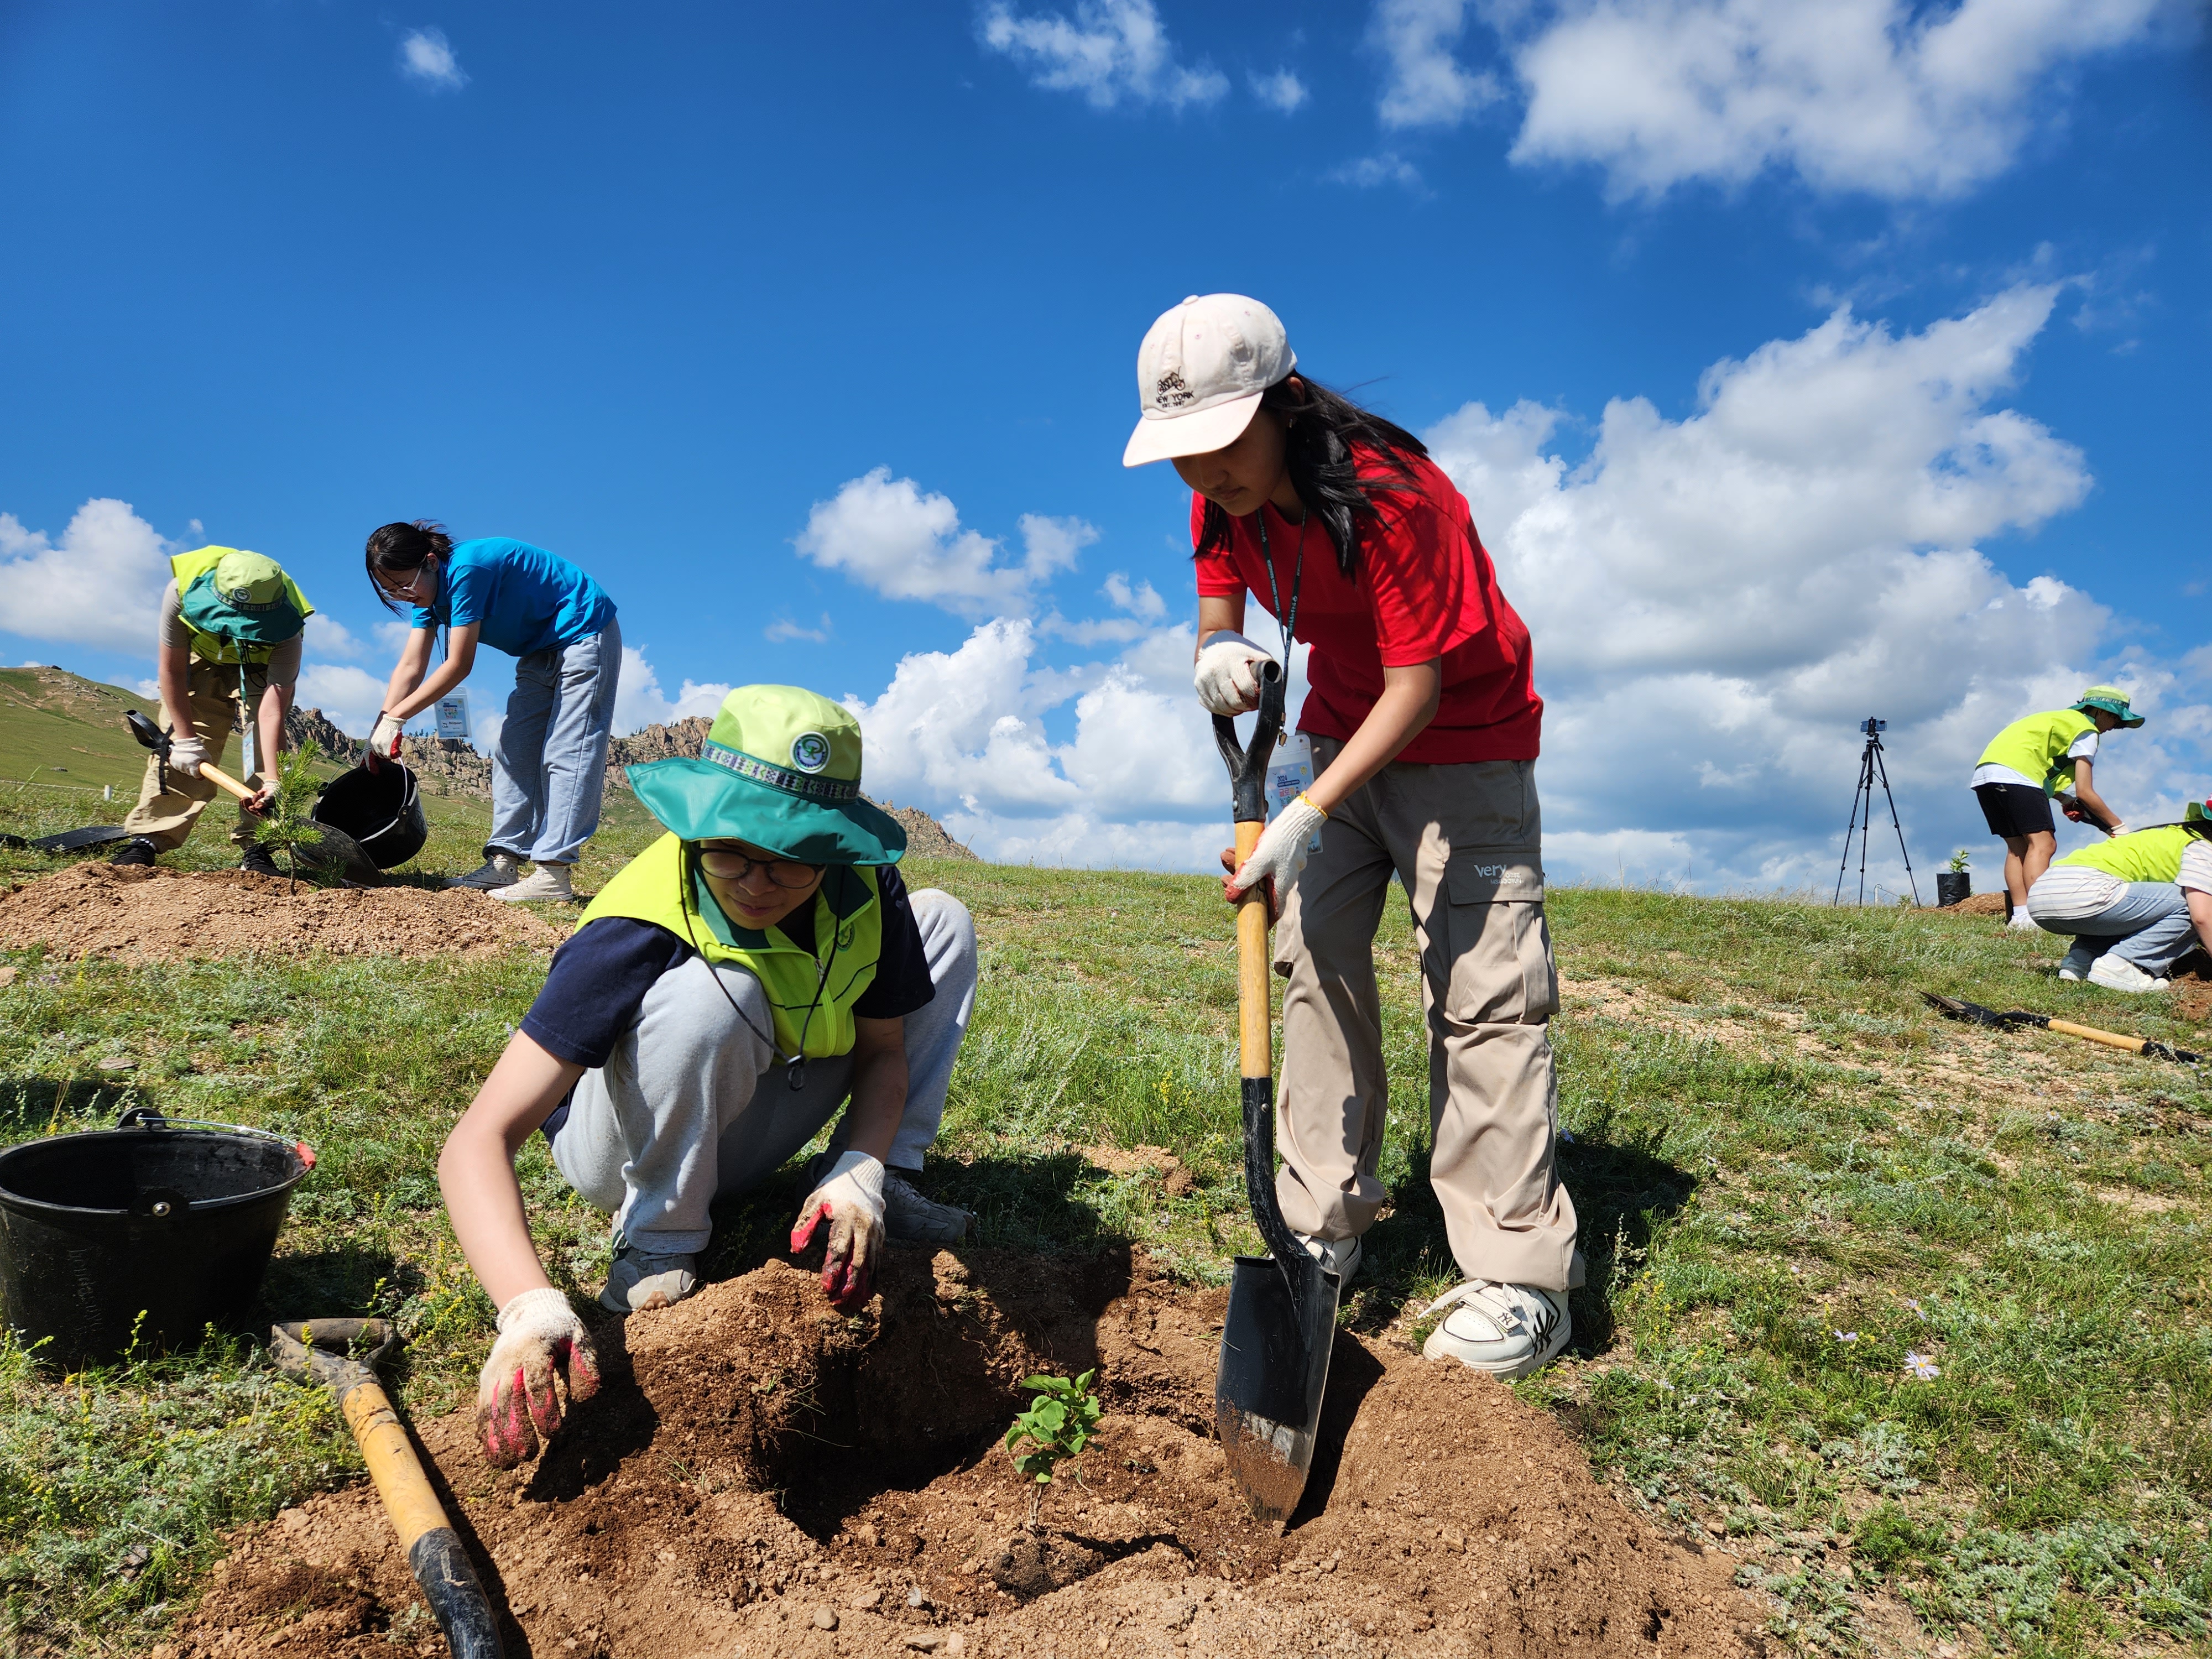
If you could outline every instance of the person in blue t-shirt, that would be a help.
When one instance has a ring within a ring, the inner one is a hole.
[[[368,538],[366,567],[380,599],[394,613],[410,605],[414,628],[393,671],[367,751],[372,767],[398,754],[403,726],[469,677],[479,643],[518,658],[516,683],[492,754],[494,817],[483,866],[453,884],[489,891],[500,900],[571,900],[570,868],[598,825],[622,649],[615,605],[588,574],[540,548],[506,537],[453,542],[437,523],[417,521],[386,524]],[[431,671],[434,635],[446,629],[446,661]],[[527,860],[538,867],[525,879],[518,866]]]

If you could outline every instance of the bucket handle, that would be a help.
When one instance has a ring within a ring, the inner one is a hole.
[[[272,1140],[297,1153],[307,1170],[312,1170],[318,1160],[314,1150],[305,1142],[279,1133],[255,1127],[202,1119],[167,1116],[153,1107],[138,1106],[125,1109],[118,1119],[115,1128],[154,1131],[172,1128],[202,1128],[221,1130],[252,1138]]]
[[[394,817],[379,829],[366,835],[355,837],[357,842],[363,844],[374,841],[398,825],[405,817],[409,807],[418,798],[414,775],[409,769],[394,762],[403,776],[404,785],[398,810]],[[321,805],[319,796],[316,806]]]

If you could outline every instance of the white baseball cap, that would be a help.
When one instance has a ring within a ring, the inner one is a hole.
[[[1161,459],[1212,453],[1234,441],[1248,426],[1265,390],[1286,378],[1297,365],[1283,325],[1270,307],[1244,295],[1219,294],[1189,296],[1152,324],[1139,349],[1138,370],[1141,416],[1124,451],[1124,466],[1133,467]]]

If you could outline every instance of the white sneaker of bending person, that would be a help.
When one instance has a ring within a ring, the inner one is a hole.
[[[1301,1233],[1294,1234],[1310,1255],[1320,1262],[1323,1268],[1337,1274],[1340,1285],[1349,1283],[1358,1271],[1364,1254],[1361,1241],[1357,1237],[1329,1241]]]
[[[690,1294],[697,1287],[696,1254],[654,1254],[645,1252],[624,1240],[619,1240],[605,1285],[598,1299],[602,1307],[623,1315],[670,1306]]]
[[[2008,931],[2039,931],[2039,926],[2033,919],[2026,906],[2016,907],[2007,925]]]
[[[489,896],[497,900],[512,902],[573,902],[575,899],[570,886],[570,866],[566,864],[538,863],[532,873],[512,884],[491,890]]]
[[[2135,963],[2111,952],[2096,958],[2087,975],[2089,982],[2106,988],[2125,992],[2145,993],[2166,989],[2171,982],[2166,978],[2152,975]]]
[[[520,860],[514,854],[501,849],[487,848],[484,864],[467,875],[452,879],[447,884],[447,887],[488,890],[509,887],[520,879]]]
[[[1423,1318],[1449,1306],[1451,1310],[1428,1338],[1421,1352],[1427,1359],[1454,1358],[1506,1382],[1521,1380],[1542,1368],[1565,1347],[1572,1333],[1566,1294],[1518,1285],[1473,1279],[1446,1293],[1424,1310]]]

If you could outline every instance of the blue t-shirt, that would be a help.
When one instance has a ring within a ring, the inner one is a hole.
[[[614,604],[590,576],[571,563],[533,545],[507,538],[483,538],[456,543],[447,557],[433,606],[415,608],[415,628],[479,626],[478,642],[516,657],[574,644],[603,631],[617,615]]]

